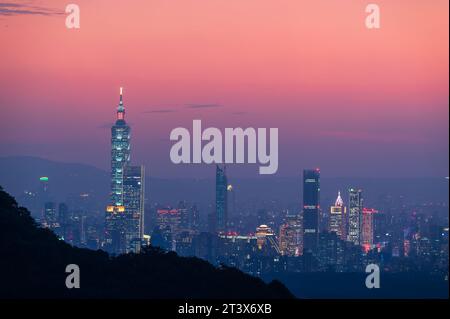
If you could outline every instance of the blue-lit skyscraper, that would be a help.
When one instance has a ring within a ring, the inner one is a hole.
[[[119,206],[123,205],[123,171],[125,166],[129,164],[130,160],[130,128],[125,121],[125,110],[122,97],[122,88],[120,88],[120,99],[117,111],[117,118],[115,123],[111,129],[111,184],[110,205]]]
[[[320,192],[320,169],[305,169],[303,172],[303,252],[310,252],[316,255],[317,251],[319,226]]]
[[[111,127],[111,183],[110,202],[106,210],[105,227],[105,241],[106,249],[114,253],[121,253],[126,252],[128,244],[126,238],[127,225],[126,222],[126,215],[124,203],[124,190],[123,186],[124,178],[124,170],[130,161],[130,128],[125,121],[125,109],[123,103],[122,88],[120,88],[120,99],[117,111],[117,116],[115,124]]]

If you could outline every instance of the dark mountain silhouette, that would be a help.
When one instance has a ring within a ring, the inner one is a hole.
[[[217,268],[200,259],[179,257],[175,253],[162,251],[151,247],[141,254],[131,254],[112,257],[102,251],[95,251],[73,247],[60,240],[50,230],[39,228],[27,209],[18,206],[17,201],[0,187],[0,298],[292,298],[292,294],[277,280],[267,284],[260,279],[247,275],[236,269],[225,267]],[[68,275],[65,271],[67,264],[77,264],[80,269],[80,289],[68,289],[65,284]]]

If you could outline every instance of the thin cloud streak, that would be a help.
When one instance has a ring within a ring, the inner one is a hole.
[[[61,15],[65,13],[61,10],[36,6],[31,5],[22,3],[0,3],[0,16],[7,16],[30,15],[35,15],[50,16]]]
[[[210,104],[188,104],[187,103],[186,108],[195,109],[214,108],[221,107],[223,106],[219,104],[215,104],[214,103]]]
[[[160,114],[173,113],[178,111],[171,109],[161,109],[159,110],[153,110],[142,112],[145,114]]]

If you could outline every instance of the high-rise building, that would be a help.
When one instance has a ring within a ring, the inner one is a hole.
[[[127,217],[124,204],[124,190],[123,186],[124,178],[124,170],[130,161],[130,128],[125,121],[125,109],[123,103],[122,87],[120,90],[120,96],[119,103],[116,114],[116,121],[111,130],[111,183],[110,202],[106,210],[105,225],[105,241],[106,249],[113,253],[119,254],[127,251],[127,246],[126,233],[127,227],[125,223]]]
[[[300,219],[298,215],[286,215],[286,222],[280,226],[279,245],[280,251],[282,255],[291,256],[299,256],[301,253],[301,249],[300,245],[301,241],[301,226]]]
[[[320,169],[305,169],[303,172],[303,252],[310,252],[314,254],[317,252],[319,225],[320,194]]]
[[[68,206],[64,203],[60,203],[58,207],[58,221],[61,228],[60,229],[59,235],[64,239],[68,236],[66,235],[69,222],[69,213]]]
[[[341,272],[344,270],[345,256],[345,241],[341,240],[335,232],[324,232],[319,234],[318,255],[318,262],[319,270],[324,271],[334,271]]]
[[[227,229],[228,231],[232,230],[236,230],[236,226],[235,224],[238,216],[236,216],[236,190],[233,185],[229,184],[227,186],[227,202],[228,200],[227,207]]]
[[[144,166],[124,166],[123,185],[123,198],[125,209],[125,214],[126,232],[125,236],[126,244],[126,250],[137,253],[140,249],[144,234],[144,185],[145,175]]]
[[[42,209],[45,205],[47,202],[51,202],[52,201],[52,197],[49,190],[49,177],[45,176],[43,176],[39,178],[39,187],[37,190],[36,195],[36,203],[35,201],[36,208],[40,213],[40,218],[43,218],[42,213]],[[45,223],[45,220],[41,221]]]
[[[374,244],[382,244],[384,245],[388,240],[389,235],[388,232],[388,216],[383,212],[379,211],[378,213],[374,215],[374,221],[373,219],[374,227]]]
[[[126,231],[125,226],[125,221],[126,217],[125,212],[125,208],[123,205],[119,206],[115,205],[109,205],[106,209],[105,241],[106,249],[110,252],[117,254],[126,252],[126,240],[125,235]]]
[[[348,228],[348,241],[352,242],[356,245],[360,245],[361,241],[361,232],[362,212],[363,206],[362,189],[349,188],[349,205]]]
[[[288,237],[288,225],[286,224],[282,224],[279,229],[278,244],[280,249],[281,255],[287,255]]]
[[[156,223],[157,227],[156,228],[162,237],[163,243],[160,247],[171,250],[175,250],[175,240],[177,236],[182,230],[181,225],[181,221],[182,217],[179,209],[169,208],[164,208],[160,209],[157,209]],[[153,242],[153,235],[152,240]]]
[[[54,202],[46,202],[44,206],[44,214],[43,214],[45,226],[53,230],[59,226],[58,222],[58,218],[56,210],[56,206]]]
[[[195,231],[199,231],[200,223],[200,214],[199,210],[195,204],[191,207],[190,212],[190,226],[191,230]]]
[[[39,196],[43,197],[40,199],[46,200],[48,199],[48,195],[49,179],[47,176],[43,176],[39,178],[40,185],[39,192],[38,190]]]
[[[183,230],[189,230],[190,228],[190,221],[189,210],[185,201],[180,201],[178,204],[178,209],[180,216],[180,228]]]
[[[361,226],[362,224],[361,239],[361,244],[366,252],[372,248],[374,244],[374,215],[378,212],[375,209],[363,208],[362,213],[362,221]]]
[[[124,166],[128,165],[130,161],[130,128],[125,121],[125,109],[123,103],[122,87],[120,90],[120,99],[116,115],[117,116],[115,124],[111,127],[111,186],[110,205],[120,206],[123,205],[123,175]]]
[[[157,212],[156,221],[157,227],[161,229],[170,228],[170,232],[174,235],[181,231],[181,214],[179,209],[171,208],[162,208],[157,210],[156,214]]]
[[[226,168],[224,165],[221,169],[218,164],[216,167],[216,228],[216,232],[226,232],[228,224],[228,209],[227,188],[228,186],[226,172]]]
[[[347,211],[343,201],[341,197],[340,192],[338,192],[338,196],[335,202],[334,206],[330,206],[330,214],[328,220],[328,230],[330,233],[334,232],[342,240],[347,240],[346,222],[347,216]]]

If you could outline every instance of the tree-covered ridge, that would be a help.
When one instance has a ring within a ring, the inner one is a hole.
[[[102,251],[95,251],[73,247],[58,239],[56,235],[48,229],[40,228],[25,208],[19,207],[16,200],[0,188],[0,298],[292,298],[292,294],[277,280],[266,285],[261,279],[247,275],[236,269],[225,267],[218,268],[201,259],[180,257],[174,253],[150,247],[140,254],[131,254],[112,257]],[[77,264],[80,269],[80,289],[68,289],[65,284],[66,276],[65,269],[68,264]]]

